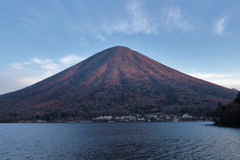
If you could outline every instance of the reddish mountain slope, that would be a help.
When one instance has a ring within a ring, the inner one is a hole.
[[[219,101],[225,104],[230,102],[235,98],[237,91],[228,89],[187,75],[179,72],[166,66],[126,47],[117,46],[103,51],[96,54],[78,64],[42,81],[21,90],[0,96],[0,115],[6,114],[20,115],[24,117],[36,114],[51,113],[56,111],[73,112],[84,116],[88,115],[92,116],[100,114],[120,114],[148,112],[154,110],[180,110],[187,107],[193,110],[200,110],[207,107],[215,107]]]

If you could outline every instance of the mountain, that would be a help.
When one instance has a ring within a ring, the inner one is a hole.
[[[117,115],[133,113],[142,113],[158,111],[175,112],[201,113],[208,108],[214,108],[218,102],[225,104],[229,103],[235,98],[237,91],[233,90],[198,79],[182,73],[176,70],[170,68],[160,63],[126,47],[117,46],[102,51],[75,65],[57,74],[26,88],[11,93],[5,94],[0,96],[0,116],[5,117],[15,117],[30,118],[36,116],[47,114],[67,114],[73,116],[93,117],[99,115]]]

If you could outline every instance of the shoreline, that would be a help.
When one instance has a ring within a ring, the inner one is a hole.
[[[214,126],[218,127],[231,128],[240,128],[240,126],[236,125],[224,125],[210,124],[204,124],[207,126]]]
[[[182,123],[187,122],[213,122],[211,121],[180,121],[176,122],[168,121],[150,121],[152,122],[146,121],[126,121],[128,122],[124,121],[75,121],[77,122],[71,121],[72,122],[65,121],[67,122],[0,122],[0,124],[9,123],[34,123],[38,124],[47,123],[145,123],[143,122],[148,123],[161,123],[165,122],[169,123],[169,122],[175,123],[184,122]],[[204,124],[207,125],[211,126],[215,126],[217,125],[211,124]],[[239,127],[240,129],[240,126]]]

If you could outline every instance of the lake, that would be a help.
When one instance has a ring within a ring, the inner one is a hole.
[[[73,160],[76,159],[87,159],[114,159],[144,159],[148,160],[167,159],[228,159],[240,159],[240,129],[234,128],[228,128],[213,126],[208,126],[204,124],[212,124],[212,122],[154,122],[150,123],[141,123],[41,123],[16,123],[0,124],[0,159],[3,160],[11,159],[15,160],[28,159],[65,159]]]

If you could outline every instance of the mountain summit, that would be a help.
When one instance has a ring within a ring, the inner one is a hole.
[[[116,115],[134,113],[143,113],[155,111],[160,111],[177,112],[185,110],[187,112],[203,112],[204,108],[215,107],[218,102],[225,104],[230,102],[235,98],[237,91],[228,89],[187,75],[166,66],[160,63],[126,47],[116,46],[102,51],[75,65],[57,74],[24,89],[14,92],[6,94],[0,96],[0,116],[9,115],[27,117],[48,113],[63,112],[73,113],[83,116],[95,116],[104,114],[112,115]]]

